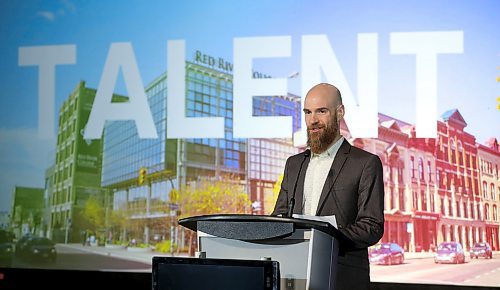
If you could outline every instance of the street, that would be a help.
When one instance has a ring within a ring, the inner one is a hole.
[[[491,259],[487,259],[481,258],[472,260],[467,256],[464,264],[435,264],[433,258],[406,259],[404,264],[388,266],[371,264],[371,280],[375,282],[417,283],[430,284],[464,285],[485,286],[500,286],[500,256],[496,255]]]
[[[413,283],[457,285],[500,287],[500,255],[497,251],[491,259],[471,259],[468,255],[464,264],[435,264],[432,255],[422,256],[412,256],[406,258],[404,264],[396,265],[370,265],[371,273],[371,281],[376,282]],[[112,248],[83,246],[79,244],[58,244],[56,248],[58,254],[55,263],[28,261],[15,257],[12,267],[19,268],[64,269],[139,272],[151,272],[151,260],[154,255],[164,255],[150,251],[138,252],[131,252],[123,248]]]
[[[55,262],[35,261],[23,259],[16,256],[11,267],[18,268],[30,268],[53,269],[91,270],[114,271],[147,272],[151,272],[151,263],[137,261],[137,260],[131,259],[133,255],[126,256],[127,252],[123,250],[123,255],[110,255],[110,252],[105,252],[103,247],[82,247],[59,244],[56,246],[57,252],[57,259]]]

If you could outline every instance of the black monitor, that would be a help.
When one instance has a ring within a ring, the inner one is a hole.
[[[161,257],[157,256],[153,257],[152,270],[153,290],[193,290],[197,289],[212,290],[279,290],[280,284],[279,262],[267,260],[245,260],[223,259],[193,258],[169,257]]]

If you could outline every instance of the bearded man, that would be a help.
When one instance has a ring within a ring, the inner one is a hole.
[[[379,157],[363,150],[350,145],[340,133],[340,123],[345,113],[340,91],[332,84],[320,83],[309,90],[306,96],[303,110],[307,127],[308,150],[288,158],[285,166],[284,175],[276,205],[272,215],[286,215],[289,210],[291,198],[297,203],[292,212],[298,214],[324,216],[335,215],[338,230],[351,241],[340,244],[336,278],[332,282],[336,290],[353,289],[370,289],[368,247],[375,244],[381,239],[384,229],[384,197],[383,168]]]

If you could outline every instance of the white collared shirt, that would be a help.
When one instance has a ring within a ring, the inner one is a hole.
[[[304,185],[304,215],[308,215],[315,216],[318,207],[320,196],[330,169],[333,163],[335,157],[345,137],[341,136],[342,137],[333,144],[325,151],[319,154],[312,153],[311,155],[309,164],[307,168]]]

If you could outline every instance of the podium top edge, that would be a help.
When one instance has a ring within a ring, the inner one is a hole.
[[[341,232],[328,222],[296,218],[262,215],[238,214],[217,214],[213,215],[203,215],[184,218],[179,220],[180,225],[196,232],[198,222],[210,221],[215,222],[238,222],[253,223],[251,222],[260,223],[265,222],[272,223],[292,223],[295,229],[317,229],[330,235],[337,238],[345,238]]]

